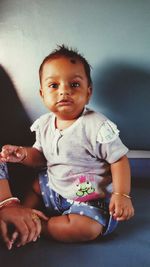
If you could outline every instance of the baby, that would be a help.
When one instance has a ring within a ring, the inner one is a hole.
[[[31,206],[37,205],[37,200],[42,200],[44,202],[49,218],[48,222],[42,220],[42,232],[48,236],[57,240],[65,242],[79,242],[93,240],[99,236],[105,235],[110,233],[116,228],[118,221],[129,220],[134,214],[134,210],[131,202],[130,191],[130,168],[126,154],[128,150],[119,137],[119,131],[116,125],[103,115],[96,112],[90,109],[86,108],[92,94],[92,83],[90,71],[90,66],[85,58],[78,52],[61,45],[44,59],[40,67],[39,73],[40,79],[40,94],[43,101],[49,112],[38,119],[32,124],[31,131],[36,131],[36,140],[33,147],[22,147],[7,145],[3,147],[0,157],[1,162],[19,162],[26,165],[36,167],[47,166],[39,172],[38,180],[36,179],[33,186],[34,192],[26,201]]]

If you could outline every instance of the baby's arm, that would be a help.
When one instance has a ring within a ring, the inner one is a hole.
[[[4,145],[0,154],[0,161],[3,162],[12,162],[21,163],[25,165],[33,167],[37,167],[44,166],[46,163],[45,157],[44,156],[42,152],[41,152],[35,148],[31,147],[25,147],[9,145]]]
[[[130,191],[131,177],[129,164],[128,160],[126,156],[123,156],[121,159],[111,165],[112,178],[113,184],[113,193],[111,198],[110,203],[109,209],[111,214],[113,214],[114,218],[118,220],[118,221],[127,220],[133,216],[134,215],[134,211],[131,200],[130,195],[129,197]]]

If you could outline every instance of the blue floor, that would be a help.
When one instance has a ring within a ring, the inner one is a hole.
[[[13,249],[12,251],[7,251],[4,246],[0,242],[0,265],[6,267],[12,266],[19,267],[28,267],[32,266],[41,267],[93,267],[97,266],[102,267],[150,267],[150,210],[149,206],[150,200],[150,182],[147,175],[145,173],[145,177],[133,177],[133,186],[132,193],[135,210],[135,214],[134,218],[126,222],[120,223],[116,231],[108,237],[103,237],[103,239],[92,242],[79,244],[64,244],[42,238],[36,242],[17,249]],[[131,164],[133,174],[135,175],[135,165]],[[137,161],[138,165],[138,168],[140,164]]]

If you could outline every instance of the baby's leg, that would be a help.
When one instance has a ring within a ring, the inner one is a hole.
[[[32,188],[31,189],[27,194],[24,200],[23,205],[30,208],[40,208],[41,206],[42,200],[40,188],[39,184],[38,179],[35,179],[32,185]]]
[[[43,225],[42,230],[43,234],[56,240],[64,242],[81,242],[93,240],[101,234],[103,229],[103,226],[94,220],[86,216],[82,216],[77,214],[70,214],[68,215],[64,215],[53,217],[50,218],[48,222],[43,222],[42,227]]]
[[[59,241],[66,242],[81,242],[93,240],[101,234],[103,229],[103,226],[94,220],[86,216],[75,214],[69,214],[67,215],[63,215],[51,217],[48,221],[49,222],[42,221],[42,233],[48,237],[52,238]],[[29,207],[33,208],[37,207],[41,198],[41,189],[38,180],[37,178],[33,184],[33,191],[31,192],[26,200],[25,204]]]

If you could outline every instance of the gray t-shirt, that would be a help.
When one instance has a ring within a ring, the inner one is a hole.
[[[80,201],[87,201],[101,197],[104,197],[112,191],[111,187],[112,179],[110,169],[110,164],[115,162],[118,160],[128,152],[128,150],[121,141],[119,137],[119,132],[115,124],[113,123],[104,116],[89,109],[85,109],[81,116],[69,127],[61,131],[55,128],[55,115],[52,113],[45,114],[35,121],[31,127],[31,131],[36,131],[36,141],[33,146],[44,154],[47,161],[47,170],[49,181],[47,186],[49,186],[55,191],[64,197],[68,199]]]

